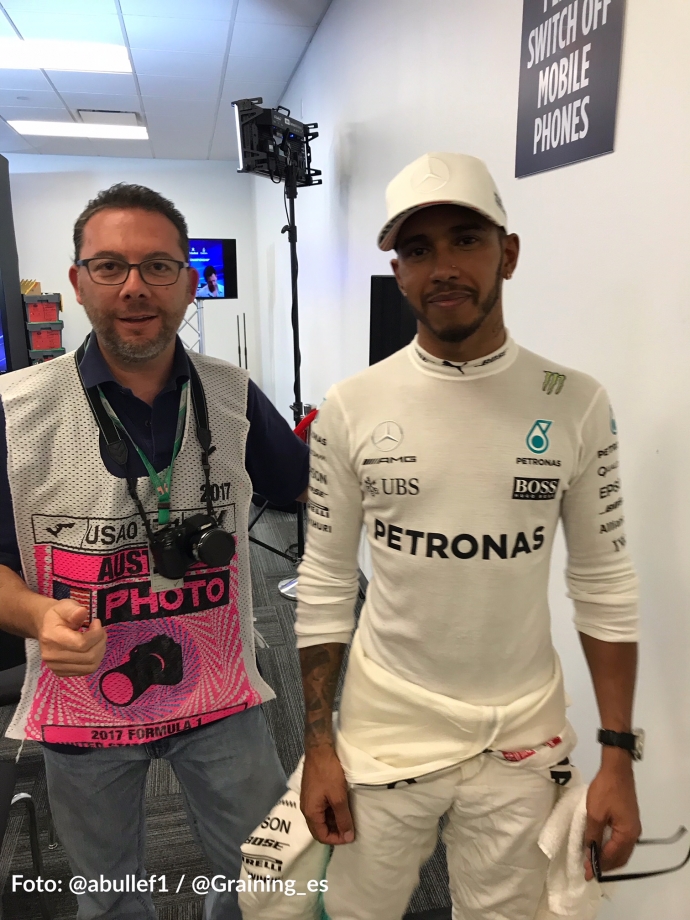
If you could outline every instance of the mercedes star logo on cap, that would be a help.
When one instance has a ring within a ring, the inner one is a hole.
[[[380,450],[384,452],[392,450],[402,442],[403,438],[403,432],[400,426],[396,422],[388,420],[381,423],[375,428],[372,437],[373,444]]]
[[[413,176],[411,182],[413,188],[418,189],[423,186],[429,191],[437,191],[447,184],[450,177],[450,172],[447,165],[441,160],[435,157],[427,157],[425,162],[422,163]]]

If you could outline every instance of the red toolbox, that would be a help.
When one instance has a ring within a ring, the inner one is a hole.
[[[30,323],[55,323],[59,321],[58,315],[61,307],[61,296],[58,294],[46,294],[44,295],[24,295],[24,300],[27,322]]]
[[[26,324],[29,336],[29,341],[30,349],[35,350],[49,350],[62,347],[62,337],[63,321],[58,322],[30,322]]]

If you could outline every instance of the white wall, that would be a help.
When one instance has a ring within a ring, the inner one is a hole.
[[[9,154],[12,201],[21,277],[40,279],[43,292],[59,292],[63,295],[64,343],[68,349],[76,347],[88,332],[89,325],[82,307],[77,303],[67,277],[73,249],[71,240],[74,221],[87,203],[98,191],[120,181],[134,182],[150,186],[172,200],[185,216],[191,237],[233,238],[237,240],[238,276],[238,300],[206,301],[204,312],[207,353],[238,364],[236,314],[246,312],[249,366],[255,379],[261,384],[261,356],[256,331],[256,277],[253,184],[251,177],[237,174],[236,162],[113,158]]]
[[[319,402],[329,385],[367,365],[370,274],[388,272],[388,258],[375,248],[376,235],[384,220],[384,185],[400,168],[425,151],[448,149],[472,153],[488,161],[507,205],[511,228],[522,235],[522,262],[505,295],[509,327],[520,344],[594,375],[608,387],[617,413],[622,446],[629,543],[641,576],[643,625],[637,721],[648,729],[648,758],[636,768],[645,833],[664,836],[690,820],[688,760],[690,753],[690,619],[687,602],[690,585],[690,504],[688,403],[690,399],[687,227],[690,210],[689,128],[690,92],[690,4],[685,0],[629,0],[615,154],[519,181],[513,179],[522,4],[511,0],[334,0],[284,100],[298,118],[319,122],[321,136],[313,145],[314,165],[324,170],[324,186],[299,192],[298,204],[304,400]],[[256,179],[259,291],[266,386],[281,407],[290,403],[291,365],[287,244],[279,232],[284,221],[280,189]],[[553,601],[554,632],[574,702],[570,715],[581,737],[577,760],[591,778],[599,752],[593,738],[598,721],[586,671],[570,622],[571,606],[563,594],[564,549],[559,543],[554,556]],[[602,913],[607,919],[690,918],[690,870],[683,874],[620,886],[614,903]],[[636,858],[636,865],[654,861],[650,852]]]

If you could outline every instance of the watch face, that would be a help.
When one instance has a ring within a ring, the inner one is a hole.
[[[640,729],[635,729],[633,732],[635,739],[634,758],[638,761],[642,760],[644,752],[645,734],[644,730]]]

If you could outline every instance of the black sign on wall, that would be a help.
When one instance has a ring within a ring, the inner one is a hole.
[[[516,177],[522,177],[576,162],[613,151],[625,7],[625,0],[524,0],[516,152]]]

